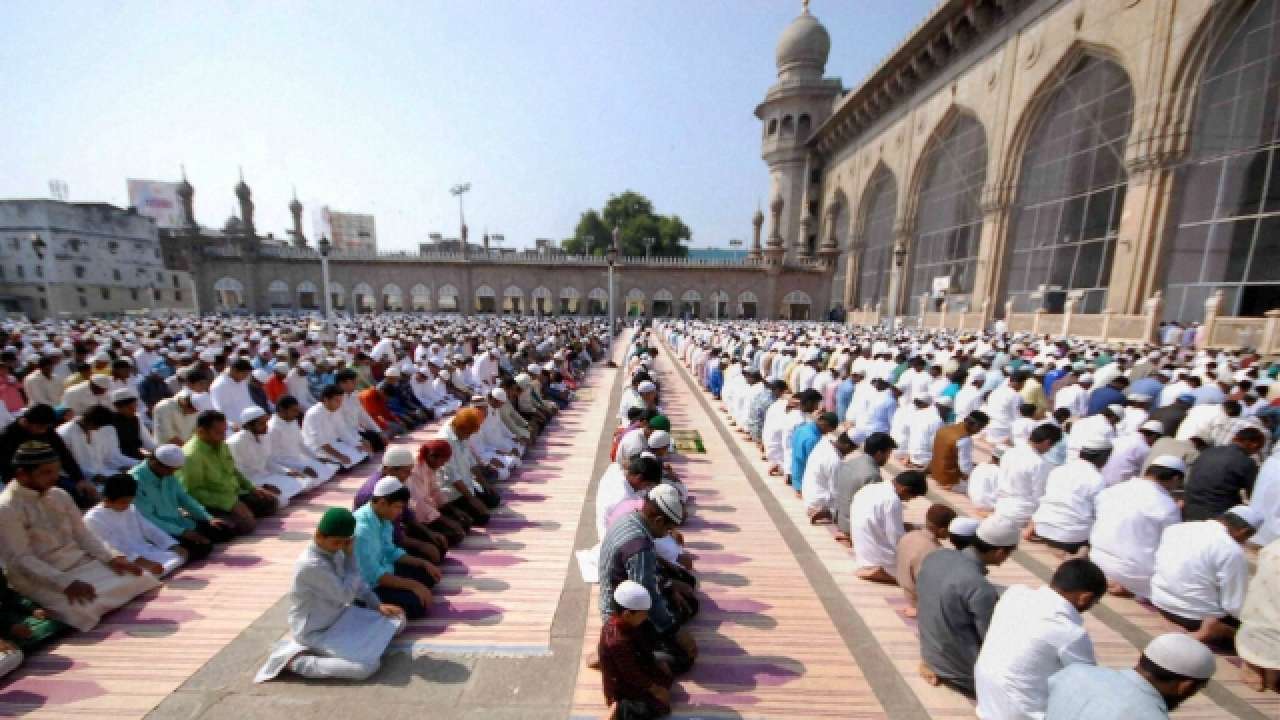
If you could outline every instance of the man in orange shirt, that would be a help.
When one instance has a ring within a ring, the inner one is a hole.
[[[405,433],[405,426],[401,419],[388,407],[387,396],[381,384],[362,391],[358,394],[358,398],[363,408],[383,432],[391,436],[397,436]]]
[[[272,374],[270,378],[264,382],[264,389],[270,403],[274,406],[278,403],[280,397],[287,393],[287,389],[284,380],[290,368],[283,362],[278,362],[274,365]]]
[[[927,471],[942,488],[950,490],[966,479],[973,468],[971,437],[982,430],[988,423],[988,417],[980,411],[974,411],[962,421],[942,428],[935,434],[932,458]]]

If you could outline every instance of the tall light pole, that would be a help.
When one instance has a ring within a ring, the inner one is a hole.
[[[645,238],[646,253],[645,257],[647,261],[650,256],[652,248],[656,242],[656,238],[652,237]]]
[[[332,249],[332,244],[327,235],[323,235],[318,242],[318,250],[321,258],[322,280],[322,289],[324,305],[324,317],[326,325],[332,320],[332,301],[330,287],[329,256]]]
[[[41,235],[33,234],[31,238],[33,249],[39,261],[40,273],[42,280],[42,288],[45,301],[45,309],[46,318],[53,317],[56,321],[57,315],[54,309],[54,302],[51,291],[51,286],[47,264],[45,261],[48,245]]]
[[[616,315],[614,298],[615,294],[614,272],[614,268],[618,255],[617,243],[618,237],[618,229],[615,225],[611,243],[606,252],[606,260],[608,267],[608,299],[607,304],[609,323],[609,333],[611,339],[615,331],[615,319]]]
[[[463,244],[463,252],[465,252],[466,232],[465,216],[463,206],[463,196],[472,189],[470,182],[466,182],[455,185],[450,189],[450,193],[458,198],[459,203],[460,223],[460,240]]]
[[[889,308],[888,318],[889,322],[889,330],[891,334],[896,334],[897,297],[900,289],[901,275],[907,253],[905,245],[897,244],[893,252],[893,266],[890,281],[890,295],[888,304]]]

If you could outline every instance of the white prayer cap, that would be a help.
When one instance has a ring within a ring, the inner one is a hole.
[[[1159,467],[1174,471],[1185,475],[1187,471],[1187,467],[1184,461],[1179,457],[1172,455],[1163,455],[1155,458],[1150,464],[1150,467]]]
[[[1168,633],[1155,638],[1144,648],[1143,655],[1154,664],[1171,673],[1192,679],[1207,680],[1212,677],[1216,669],[1216,660],[1211,650],[1201,642],[1184,633]]]
[[[1233,507],[1226,512],[1249,524],[1255,531],[1261,526],[1265,519],[1261,512],[1251,506],[1241,504]]]
[[[109,388],[111,383],[111,378],[106,375],[93,375],[90,379],[90,383],[98,388],[105,389]]]
[[[969,377],[971,381],[976,381],[985,380],[986,374],[983,370],[972,370]]]
[[[409,467],[415,464],[413,453],[408,447],[398,445],[388,448],[385,452],[382,459],[382,467]]]
[[[539,375],[542,371],[542,366],[536,363],[531,363],[527,366],[526,371],[531,375]]]
[[[373,496],[376,498],[385,497],[395,493],[404,488],[403,482],[393,476],[384,476],[374,485]]]
[[[939,397],[936,401],[937,405],[945,407],[950,407],[953,405],[953,401],[952,397],[943,395]]]
[[[988,517],[981,521],[976,531],[976,536],[984,542],[995,547],[1012,547],[1018,544],[1021,534],[1018,524],[1007,518],[997,514]]]
[[[811,347],[806,351],[805,358],[805,362],[811,362],[820,360],[821,356],[821,350],[816,347]]]
[[[121,387],[111,392],[111,402],[115,404],[138,399],[137,393],[130,387]]]
[[[437,377],[442,380],[448,381],[450,379],[450,375],[449,371],[445,370],[441,370],[437,373]]]
[[[254,370],[252,374],[254,379],[261,383],[267,382],[271,376],[270,372],[262,368]]]
[[[643,586],[631,580],[625,580],[614,587],[613,598],[618,605],[628,610],[639,611],[649,611],[652,605],[652,599],[647,589]]]
[[[239,423],[243,425],[265,416],[266,412],[260,407],[254,405],[244,409],[241,413],[239,419]]]
[[[402,374],[400,369],[396,366],[391,366],[386,369],[384,373],[384,378],[400,378]]]
[[[681,523],[683,519],[683,508],[679,493],[673,486],[666,484],[660,484],[649,491],[649,499],[673,522],[677,524]]]
[[[856,445],[861,446],[866,440],[869,434],[864,430],[862,430],[855,427],[847,430],[846,435],[850,441]]]
[[[1139,429],[1142,431],[1148,431],[1163,435],[1165,431],[1163,422],[1156,420],[1148,420],[1143,422]]]
[[[979,520],[975,518],[956,516],[950,523],[948,527],[949,533],[961,536],[974,536],[980,524]]]
[[[657,387],[652,381],[643,381],[638,385],[637,390],[640,394],[643,394],[657,391]]]
[[[316,364],[308,360],[303,360],[302,362],[298,363],[298,367],[302,368],[302,372],[313,372],[316,368]]]
[[[508,396],[506,392],[503,388],[497,387],[499,388],[493,388],[490,392],[491,397],[501,403],[508,402]]]
[[[1151,396],[1144,393],[1128,393],[1124,398],[1130,402],[1141,402],[1139,403],[1151,402]]]
[[[1091,433],[1081,440],[1081,448],[1087,450],[1108,450],[1112,448],[1113,444],[1110,438],[1101,432]]]
[[[287,374],[290,368],[287,363],[281,362],[277,362],[272,369],[274,373],[282,375]]]
[[[192,395],[192,391],[187,387],[181,387],[175,394],[175,398],[186,399],[190,399]]]
[[[94,356],[93,361],[94,364],[101,364],[110,363],[112,360],[111,356],[105,352],[99,352]],[[109,343],[104,346],[109,347]]]
[[[1124,409],[1122,405],[1116,404],[1113,404],[1106,406],[1105,410],[1109,412],[1118,418],[1123,417],[1124,413]]]
[[[173,444],[160,445],[154,452],[153,457],[160,463],[170,468],[179,468],[183,466],[185,462],[185,456],[181,447]]]
[[[217,355],[213,350],[203,350],[198,356],[201,361],[208,363],[212,363],[216,361]]]
[[[1082,384],[1092,384],[1094,380],[1093,373],[1086,372],[1079,376],[1078,382]]]
[[[655,430],[650,435],[647,442],[649,448],[654,450],[668,448],[670,447],[672,440],[670,435],[667,431],[659,430]]]

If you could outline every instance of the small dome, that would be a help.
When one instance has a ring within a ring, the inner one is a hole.
[[[831,45],[830,35],[824,26],[813,16],[806,11],[796,18],[784,31],[778,43],[776,51],[776,64],[780,71],[796,65],[814,66],[821,70],[825,67]]]

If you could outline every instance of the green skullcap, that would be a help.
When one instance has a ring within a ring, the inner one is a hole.
[[[319,523],[317,530],[320,534],[331,537],[350,537],[354,534],[356,523],[354,516],[349,510],[341,507],[331,507],[325,511]]]
[[[656,415],[649,419],[648,425],[650,429],[657,430],[661,430],[670,432],[671,426],[669,419],[664,415]]]

